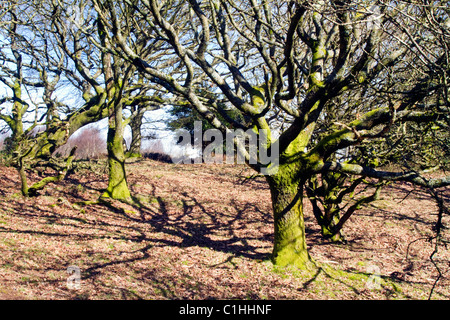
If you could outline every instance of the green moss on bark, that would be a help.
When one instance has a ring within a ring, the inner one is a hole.
[[[129,199],[131,196],[126,179],[125,160],[125,156],[123,148],[123,135],[120,126],[111,126],[111,122],[108,132],[108,139],[107,144],[109,172],[109,179],[108,186],[102,197],[109,197],[114,199],[125,200]]]
[[[131,195],[127,183],[126,178],[125,165],[124,161],[118,161],[115,159],[110,157],[108,161],[109,167],[109,179],[108,186],[102,197],[107,197],[115,199],[124,200],[131,198]]]
[[[302,196],[302,185],[297,165],[291,164],[289,165],[281,165],[277,174],[272,176],[267,177],[271,192],[274,218],[274,246],[272,254],[272,260],[275,265],[280,266],[294,266],[303,269],[308,269],[313,265],[307,249],[303,213]]]

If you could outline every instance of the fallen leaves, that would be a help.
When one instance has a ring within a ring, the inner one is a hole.
[[[331,244],[321,238],[309,204],[305,200],[307,237],[311,255],[317,261],[329,266],[316,274],[274,267],[268,259],[272,249],[273,231],[269,190],[263,178],[245,179],[253,173],[244,166],[182,165],[164,164],[152,161],[141,161],[128,165],[130,187],[135,198],[135,204],[115,202],[104,204],[95,202],[107,182],[107,175],[87,171],[48,189],[43,196],[29,199],[14,196],[19,190],[15,171],[11,168],[0,167],[0,298],[49,299],[324,299],[357,299],[426,298],[438,272],[428,258],[434,248],[428,240],[432,234],[434,204],[430,198],[413,192],[403,201],[399,202],[410,190],[407,185],[386,190],[379,203],[355,213],[344,228],[348,244]],[[443,275],[434,292],[433,298],[450,299],[449,251],[443,246],[435,258]],[[366,290],[367,268],[376,265],[384,282],[381,290]],[[67,266],[76,265],[81,269],[81,290],[71,290],[67,286]]]

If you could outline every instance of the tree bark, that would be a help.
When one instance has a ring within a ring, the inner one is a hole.
[[[119,76],[119,62],[108,52],[102,52],[102,63],[106,84],[108,116],[107,150],[108,154],[109,178],[108,186],[102,197],[108,197],[120,200],[128,200],[131,196],[126,179],[125,162],[126,159],[123,142],[124,123],[123,116],[123,105],[121,100],[126,80],[126,75]],[[101,42],[103,46],[110,47],[110,44],[106,36],[106,32],[103,23],[98,19],[98,28]]]
[[[307,249],[305,234],[305,230],[303,212],[303,183],[297,175],[296,166],[292,165],[280,167],[276,175],[267,176],[267,180],[270,187],[272,201],[274,221],[274,245],[272,255],[272,260],[275,265],[282,266],[292,265],[302,269],[310,269],[313,265]]]
[[[312,205],[313,212],[316,219],[321,228],[321,233],[323,237],[334,242],[340,242],[345,241],[344,234],[340,231],[334,234],[335,225],[340,221],[340,209],[338,204],[342,201],[338,200],[340,193],[345,188],[343,185],[344,181],[339,178],[341,178],[337,173],[335,176],[327,174],[326,176],[322,175],[322,185],[319,185],[318,177],[314,176],[310,178],[306,189],[308,197]],[[320,202],[323,206],[318,206]]]
[[[125,166],[125,154],[123,146],[123,131],[122,108],[119,104],[109,108],[112,108],[109,119],[109,125],[107,139],[108,162],[109,170],[109,178],[108,187],[102,197],[109,197],[115,199],[125,200],[131,197],[131,195],[127,184]]]
[[[131,120],[130,123],[131,133],[132,137],[129,151],[128,153],[129,157],[141,157],[141,144],[142,140],[141,131],[142,122],[144,114],[144,110],[139,109],[136,114]]]
[[[18,163],[18,172],[21,183],[21,192],[24,197],[28,197],[28,187],[27,178],[23,161],[23,157],[19,156]]]
[[[121,157],[117,158],[116,156],[112,156],[109,151],[109,156],[108,160],[109,172],[109,177],[108,186],[105,192],[102,197],[109,197],[114,199],[125,200],[131,197],[130,191],[129,191],[126,178],[125,164],[124,157],[122,161]],[[121,141],[119,145],[122,145]]]

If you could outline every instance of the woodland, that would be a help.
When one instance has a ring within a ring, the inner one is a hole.
[[[11,299],[449,299],[449,264],[450,106],[450,12],[447,1],[412,0],[408,1],[322,0],[310,1],[246,0],[26,0],[0,1],[0,130],[2,145],[0,153],[0,298]],[[152,122],[164,122],[168,131],[194,133],[194,122],[229,139],[203,151],[221,156],[224,148],[232,148],[244,163],[226,157],[225,163],[181,163],[174,160],[161,141],[146,150],[142,143],[158,139],[144,127]],[[253,133],[259,143],[253,148],[251,141],[231,135],[237,130]],[[103,133],[94,126],[101,121],[108,121]],[[157,119],[147,116],[154,110],[164,110]],[[264,161],[269,153],[274,162]]]

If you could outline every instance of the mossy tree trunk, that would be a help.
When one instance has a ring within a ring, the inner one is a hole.
[[[126,177],[125,162],[125,156],[122,143],[123,137],[113,128],[109,128],[108,133],[107,150],[108,148],[108,158],[109,176],[108,187],[102,197],[110,197],[114,199],[119,199],[124,200],[130,198],[131,196],[128,186]]]
[[[101,56],[103,72],[105,79],[107,99],[108,117],[107,149],[108,157],[109,177],[108,186],[102,197],[109,197],[114,199],[125,200],[129,199],[131,196],[128,186],[126,176],[125,163],[126,157],[123,143],[124,139],[123,135],[124,131],[123,104],[122,99],[124,86],[126,86],[130,68],[126,68],[128,75],[121,72],[121,70],[124,66],[122,61],[118,57],[114,57],[110,52],[102,52]],[[97,19],[99,36],[102,44],[105,48],[110,48],[111,44],[106,36],[106,32],[104,24]]]
[[[109,107],[109,124],[107,136],[107,148],[108,156],[109,176],[108,187],[102,197],[109,197],[115,199],[125,200],[131,197],[126,178],[125,162],[126,158],[123,143],[124,122],[123,119],[123,108],[121,102],[117,99],[114,100]]]
[[[122,103],[117,99],[112,98],[109,107],[108,105],[109,113],[109,117],[107,139],[108,162],[109,172],[108,186],[102,197],[111,197],[109,198],[124,200],[130,198],[131,195],[128,186],[126,176],[125,163],[126,157],[123,142],[124,140],[123,135],[124,129]],[[112,92],[111,96],[115,94]]]
[[[275,265],[282,266],[292,265],[304,269],[311,267],[312,263],[307,249],[303,211],[303,181],[296,165],[293,164],[289,165],[281,165],[276,175],[267,176],[267,180],[270,187],[272,202],[274,222],[274,245],[272,255],[272,260]]]
[[[344,187],[345,177],[338,173],[326,173],[321,176],[322,185],[319,185],[319,178],[316,174],[309,179],[306,189],[308,197],[312,205],[313,212],[319,225],[320,224],[322,236],[334,242],[341,242],[345,240],[344,235],[342,231],[334,232],[336,224],[340,221],[340,209],[339,205],[342,200],[341,196],[343,196],[342,192],[348,193],[352,191]],[[322,206],[318,206],[320,202]]]

